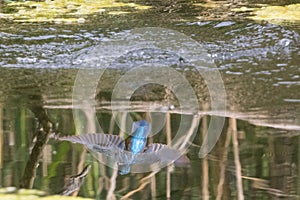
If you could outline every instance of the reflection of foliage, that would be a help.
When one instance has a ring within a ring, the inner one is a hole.
[[[91,200],[90,198],[74,197],[64,196],[64,197],[57,195],[49,196],[45,197],[41,197],[40,195],[44,196],[44,192],[43,191],[33,190],[25,190],[23,189],[16,192],[18,193],[15,194],[0,194],[0,199],[7,199],[30,200],[58,200],[62,199],[77,200]]]
[[[269,21],[274,23],[287,22],[291,22],[300,21],[300,4],[290,4],[292,5],[282,6],[270,6],[264,7],[255,11],[254,12],[254,16],[252,16],[249,18],[256,20],[264,20]]]
[[[55,161],[51,163],[49,167],[49,177],[55,177],[59,171],[59,169],[58,168],[61,163],[61,160],[66,160],[66,156],[68,152],[70,149],[70,145],[69,145],[65,143],[61,143],[57,149],[57,152],[53,159]]]
[[[47,0],[43,2],[28,1],[22,2],[14,2],[8,3],[5,10],[11,12],[6,14],[0,14],[0,18],[3,17],[11,19],[18,22],[54,22],[59,23],[63,22],[68,23],[76,22],[80,23],[84,23],[85,21],[84,15],[95,14],[102,14],[106,12],[105,8],[106,9],[110,9],[124,7],[122,10],[108,12],[106,13],[112,15],[128,13],[133,10],[141,10],[151,8],[148,6],[144,6],[133,3],[126,3],[116,2],[109,0],[67,0]],[[125,7],[128,9],[124,11]]]

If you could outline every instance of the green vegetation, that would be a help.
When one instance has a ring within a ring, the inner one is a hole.
[[[265,20],[274,23],[279,23],[289,21],[289,22],[293,22],[300,21],[300,4],[290,4],[292,5],[282,6],[269,6],[263,7],[254,11],[254,16],[248,17],[255,20]]]
[[[43,2],[30,1],[18,2],[11,2],[6,5],[6,10],[10,11],[3,14],[0,13],[0,18],[6,18],[14,20],[16,22],[44,22],[67,23],[84,23],[88,15],[95,14],[105,14],[114,15],[125,14],[142,10],[149,9],[151,6],[144,6],[134,3],[128,3],[116,2],[112,0],[50,0],[46,0]],[[114,10],[121,7],[122,10]],[[129,9],[123,10],[125,8]]]

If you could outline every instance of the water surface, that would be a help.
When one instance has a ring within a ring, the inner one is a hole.
[[[18,23],[1,19],[0,28],[0,74],[1,160],[0,187],[19,187],[24,174],[24,170],[35,143],[36,136],[42,128],[48,127],[47,122],[52,122],[50,132],[59,132],[64,135],[75,134],[76,130],[72,112],[73,89],[78,71],[83,67],[82,63],[92,56],[93,49],[116,37],[127,39],[132,36],[132,29],[146,27],[161,27],[181,32],[199,43],[220,72],[226,90],[227,111],[221,110],[210,113],[204,106],[211,101],[205,82],[197,71],[197,66],[192,66],[177,53],[154,49],[140,49],[120,54],[117,58],[106,70],[97,86],[95,102],[97,117],[103,132],[107,133],[113,130],[114,134],[119,134],[120,129],[116,124],[112,125],[111,94],[117,81],[129,70],[142,63],[166,65],[184,75],[191,84],[199,101],[201,119],[198,130],[188,152],[191,163],[190,168],[165,168],[153,175],[140,191],[133,194],[132,199],[165,199],[170,192],[172,199],[191,199],[208,198],[237,199],[240,191],[237,184],[242,178],[242,188],[245,199],[298,199],[300,194],[299,187],[299,175],[300,87],[299,24],[295,23],[278,25],[246,19],[247,12],[231,16],[226,9],[222,11],[196,6],[188,1],[165,5],[161,2],[153,2],[154,9],[134,13],[115,16],[103,15],[94,15],[89,17],[84,24]],[[36,169],[36,176],[32,184],[33,188],[43,190],[50,194],[60,193],[65,178],[77,174],[88,162],[93,166],[79,192],[79,196],[101,199],[105,199],[112,189],[117,200],[144,183],[149,173],[120,176],[114,177],[114,172],[98,162],[80,146],[50,139],[44,147]],[[156,85],[149,85],[138,90],[131,99],[132,103],[129,107],[119,104],[120,120],[125,110],[134,113],[145,112],[165,114],[167,110],[171,113],[171,123],[172,137],[176,132],[181,115],[191,114],[190,110],[181,110],[176,105],[176,97],[162,86]],[[211,153],[204,159],[199,158],[198,153],[203,140],[205,125],[210,120],[210,116],[221,116],[226,118],[221,137]],[[99,127],[89,124],[90,115],[86,113],[81,123],[82,129],[100,131]],[[166,134],[166,126],[152,138],[156,142],[167,143]],[[232,138],[235,132],[238,137],[238,162],[235,156]],[[241,167],[241,177],[237,175],[238,163]]]

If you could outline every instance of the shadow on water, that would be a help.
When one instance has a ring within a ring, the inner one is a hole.
[[[300,169],[299,132],[300,128],[299,57],[299,24],[285,25],[281,26],[263,22],[258,23],[244,18],[250,13],[240,12],[232,13],[232,6],[244,6],[239,3],[221,6],[211,4],[207,7],[196,5],[192,2],[150,2],[144,3],[155,8],[142,12],[136,12],[129,15],[100,15],[90,16],[86,23],[72,26],[47,23],[41,24],[20,24],[1,18],[0,33],[0,186],[0,196],[13,191],[12,187],[32,188],[46,191],[48,195],[57,194],[63,191],[70,194],[99,199],[151,199],[200,199],[283,199],[299,199]],[[134,118],[142,112],[163,115],[163,126],[157,134],[149,138],[150,142],[168,144],[177,132],[182,116],[192,116],[190,110],[180,108],[176,95],[166,87],[156,84],[145,85],[137,89],[130,98],[130,104],[125,106],[122,102],[113,102],[120,114],[113,116],[111,97],[115,85],[126,72],[136,66],[145,63],[168,65],[186,78],[194,90],[201,108],[198,114],[200,121],[197,131],[186,153],[191,161],[189,168],[181,168],[170,165],[158,171],[137,174],[119,175],[116,171],[100,163],[87,151],[81,145],[49,139],[49,134],[74,135],[80,132],[103,132],[124,136],[124,121],[129,112]],[[82,112],[79,124],[75,127],[72,102],[73,88],[81,63],[90,58],[94,47],[100,46],[116,36],[125,40],[132,36],[132,29],[145,26],[163,27],[182,32],[201,44],[220,72],[227,95],[227,111],[208,112],[203,105],[211,103],[210,95],[204,79],[196,71],[197,67],[190,65],[182,56],[175,53],[152,48],[134,50],[126,53],[121,52],[104,73],[96,89],[95,101],[93,105],[96,109],[96,117],[89,112]],[[212,116],[226,117],[225,124],[221,135],[213,149],[206,157],[199,159],[199,151]],[[0,0],[0,11],[4,2]],[[101,127],[94,123],[98,120]]]

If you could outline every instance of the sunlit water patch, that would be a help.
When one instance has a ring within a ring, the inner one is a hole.
[[[64,1],[56,0],[54,1],[48,0],[40,2],[31,1],[19,2],[10,2],[5,5],[5,10],[10,10],[10,12],[0,13],[0,18],[3,18],[11,20],[15,22],[37,23],[46,22],[53,22],[59,24],[85,23],[88,15],[97,14],[107,14],[111,15],[122,14],[126,14],[140,10],[143,10],[151,8],[150,6],[145,6],[134,3],[126,3],[110,1],[83,1],[79,0],[71,1]],[[113,8],[129,8],[128,11],[114,11]]]

